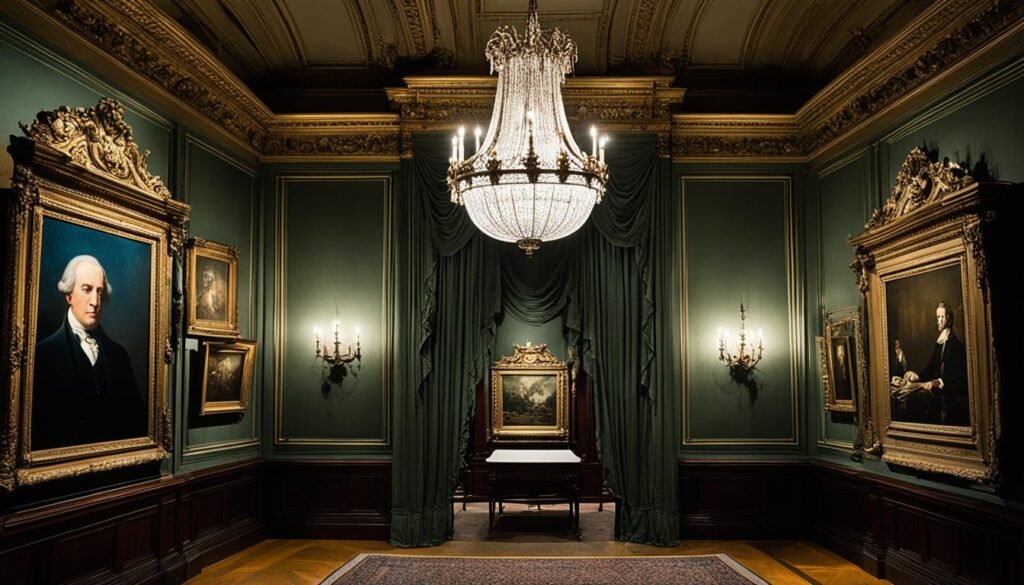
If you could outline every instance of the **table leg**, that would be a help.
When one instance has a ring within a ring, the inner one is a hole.
[[[487,540],[491,540],[493,537],[494,525],[495,499],[493,495],[489,495],[489,522]]]

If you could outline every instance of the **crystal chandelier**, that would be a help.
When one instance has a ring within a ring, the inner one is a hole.
[[[530,257],[543,242],[565,237],[580,228],[604,193],[608,175],[604,159],[605,137],[598,139],[596,128],[591,127],[592,151],[588,156],[574,141],[565,114],[561,93],[565,75],[572,72],[577,56],[577,47],[572,38],[558,29],[541,30],[534,0],[530,0],[527,26],[523,37],[511,26],[498,27],[488,42],[485,53],[491,65],[491,72],[498,71],[497,90],[491,123],[481,143],[481,130],[476,130],[476,152],[465,158],[465,131],[462,127],[452,141],[452,151],[448,172],[448,182],[453,203],[465,206],[473,223],[483,232],[500,241],[514,242]]]

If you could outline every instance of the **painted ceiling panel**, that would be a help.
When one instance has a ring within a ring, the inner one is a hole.
[[[884,43],[935,0],[537,0],[541,27],[562,29],[573,37],[578,47],[577,75],[672,75],[687,92],[686,108],[700,95],[708,108],[718,107],[724,95],[737,102],[732,111],[755,111],[764,107],[766,92],[778,94],[769,111],[789,111],[871,49]],[[275,95],[274,105],[301,112],[309,95],[379,94],[406,75],[481,74],[489,71],[483,48],[496,28],[508,24],[524,31],[529,0],[138,0],[153,2],[192,34],[260,96]],[[783,79],[782,89],[770,89],[777,75]],[[285,77],[291,85],[274,89]],[[344,73],[340,78],[333,66],[342,66]]]
[[[662,30],[662,39],[660,45],[660,51],[665,55],[684,60],[687,54],[692,41],[693,23],[696,14],[700,7],[705,4],[707,0],[676,0],[667,16],[665,25]]]
[[[359,12],[346,0],[282,0],[287,14],[296,27],[296,36],[303,55],[304,63],[312,66],[344,64],[364,64],[372,56],[367,54],[365,34],[363,28],[364,24],[358,17]]]
[[[689,63],[698,66],[736,66],[740,64],[742,45],[759,0],[729,0],[709,3],[701,13],[697,22],[689,55]]]

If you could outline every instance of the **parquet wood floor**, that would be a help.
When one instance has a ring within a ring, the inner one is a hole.
[[[889,583],[874,578],[841,557],[813,543],[789,541],[685,541],[676,547],[666,548],[607,541],[563,542],[504,542],[455,540],[436,547],[416,549],[397,549],[382,541],[270,539],[203,569],[198,577],[188,581],[188,585],[282,585],[317,584],[335,569],[360,553],[368,552],[436,556],[643,556],[725,553],[772,584],[792,585],[872,585]]]

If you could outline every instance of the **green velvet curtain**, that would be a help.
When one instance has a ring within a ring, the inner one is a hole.
[[[451,204],[446,191],[444,148],[436,149],[428,137],[414,140],[415,158],[402,162],[403,200],[399,210],[399,282],[396,301],[400,318],[396,342],[400,363],[395,395],[391,544],[403,547],[438,545],[451,537],[453,526],[452,497],[468,440],[468,421],[473,405],[474,389],[490,365],[496,318],[501,309],[500,276],[496,243],[477,231],[463,210]]]
[[[672,331],[678,321],[674,274],[677,208],[669,184],[670,161],[659,157],[656,136],[618,136],[608,158],[612,178],[605,201],[595,209],[593,221],[568,239],[545,244],[534,260],[526,260],[516,247],[480,235],[463,210],[451,204],[444,180],[448,142],[435,136],[416,136],[413,159],[402,162],[403,199],[399,211],[398,286],[395,301],[399,309],[399,383],[396,387],[391,544],[398,546],[436,545],[452,536],[452,497],[467,442],[475,386],[483,379],[492,356],[495,322],[502,311],[524,322],[540,324],[562,316],[575,354],[594,383],[599,450],[610,487],[617,498],[616,538],[627,541],[669,545],[679,542],[676,447],[679,443],[678,351]]]
[[[608,160],[611,178],[606,199],[596,210],[573,254],[575,281],[568,308],[567,325],[583,367],[593,381],[599,455],[606,472],[606,480],[617,500],[615,534],[617,540],[671,546],[679,541],[677,468],[680,410],[678,385],[679,350],[675,347],[678,297],[673,276],[676,250],[673,220],[678,217],[677,203],[672,196],[669,159],[659,157],[656,136],[617,136]]]

